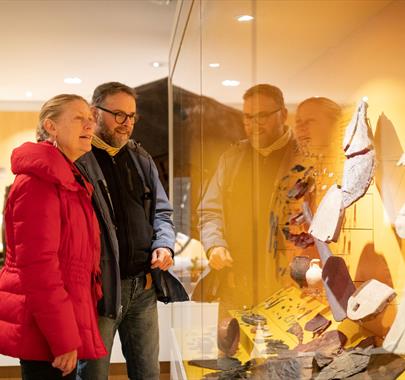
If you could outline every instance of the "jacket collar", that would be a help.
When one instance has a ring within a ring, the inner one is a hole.
[[[11,169],[14,174],[26,174],[35,176],[44,180],[58,185],[72,191],[77,191],[82,187],[75,178],[75,175],[80,174],[71,161],[49,142],[44,142],[36,143],[28,142],[23,144],[19,147],[13,150],[11,157]]]

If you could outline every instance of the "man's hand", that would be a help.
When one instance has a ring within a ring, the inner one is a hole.
[[[216,270],[220,270],[226,267],[232,267],[233,261],[233,260],[229,252],[226,248],[222,247],[215,247],[211,249],[209,257],[209,263],[208,263],[210,267]]]
[[[76,367],[77,363],[77,350],[76,350],[69,352],[56,357],[52,363],[53,368],[57,368],[63,372],[61,376],[65,376],[72,372]]]
[[[173,260],[172,255],[170,250],[166,248],[156,248],[152,253],[151,267],[152,269],[159,268],[165,271],[169,269],[173,264]]]

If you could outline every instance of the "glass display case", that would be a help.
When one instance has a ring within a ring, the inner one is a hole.
[[[171,183],[170,187],[178,236],[175,269],[191,295],[192,301],[174,305],[172,336],[173,356],[172,379],[230,378],[272,379],[328,377],[366,374],[372,378],[383,368],[392,378],[403,377],[405,349],[402,296],[404,285],[405,190],[403,149],[401,141],[405,139],[405,120],[403,96],[405,92],[405,54],[401,44],[405,39],[405,3],[400,1],[339,1],[196,0],[179,2],[176,27],[171,46],[169,87]]]

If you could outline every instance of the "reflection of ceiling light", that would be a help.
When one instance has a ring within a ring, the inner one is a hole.
[[[241,15],[236,17],[237,21],[242,22],[248,22],[254,19],[254,17],[250,15]]]
[[[30,91],[26,91],[25,94],[26,97],[32,97],[33,95],[34,94]]]
[[[369,98],[366,96],[365,96],[361,99],[365,102],[369,102],[368,101]]]
[[[65,78],[64,79],[64,83],[69,84],[78,84],[82,83],[82,80],[80,78],[76,77],[67,77]]]
[[[219,68],[220,66],[220,64],[218,63],[209,63],[208,66],[212,68]]]
[[[222,85],[229,87],[234,87],[239,86],[240,82],[236,80],[224,80],[223,82],[222,80]]]

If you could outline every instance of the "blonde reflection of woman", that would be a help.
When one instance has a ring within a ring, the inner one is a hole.
[[[341,150],[339,143],[341,139],[342,129],[339,124],[342,117],[342,108],[332,100],[325,97],[312,97],[304,100],[297,106],[296,116],[295,135],[302,150],[319,153],[321,151],[329,155],[333,155],[337,153],[336,148]]]
[[[5,211],[7,249],[5,266],[0,273],[0,353],[20,359],[23,380],[74,379],[77,359],[94,359],[105,355],[106,351],[97,328],[96,303],[101,294],[99,282],[99,228],[91,203],[92,187],[79,173],[73,162],[91,149],[91,141],[95,126],[88,103],[80,96],[63,94],[50,99],[41,108],[37,133],[38,143],[26,143],[14,150],[11,158],[12,170],[16,177],[8,198]]]
[[[313,240],[307,234],[301,235],[307,232],[307,227],[299,223],[294,223],[294,217],[299,216],[302,211],[302,201],[307,200],[314,214],[327,190],[335,183],[340,183],[343,170],[344,156],[341,146],[345,114],[340,105],[327,97],[311,97],[302,101],[297,107],[294,132],[302,155],[296,163],[295,168],[301,166],[297,173],[290,173],[292,184],[298,179],[310,185],[301,198],[289,200],[288,208],[289,212],[287,222],[292,222],[284,225],[284,230],[288,229],[286,236],[295,246],[304,249],[299,251],[300,255],[307,255],[311,258],[318,258],[318,253],[313,244]],[[310,245],[305,244],[310,242]]]

